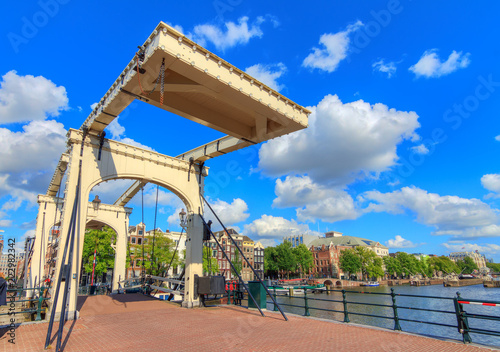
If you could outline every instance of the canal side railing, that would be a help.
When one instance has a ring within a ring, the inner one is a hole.
[[[8,305],[0,307],[0,325],[8,325],[12,323],[17,323],[25,321],[41,321],[46,308],[43,304],[43,302],[50,299],[43,296],[47,287],[43,287],[39,288],[15,288],[7,289],[7,293],[6,297]],[[27,291],[31,290],[35,291],[34,298],[26,298]],[[23,321],[19,321],[20,317]]]
[[[402,331],[401,322],[406,322],[432,325],[456,329],[462,336],[463,343],[472,343],[471,333],[500,337],[500,331],[484,329],[478,324],[471,326],[469,319],[487,320],[500,322],[500,312],[493,315],[468,313],[464,309],[464,305],[472,305],[495,306],[500,310],[500,301],[492,301],[465,299],[457,292],[455,297],[426,296],[420,295],[396,293],[392,287],[390,293],[374,292],[367,291],[363,292],[357,291],[326,289],[321,292],[328,293],[341,293],[341,299],[311,297],[306,288],[303,295],[297,296],[286,296],[293,301],[289,303],[280,302],[280,306],[303,309],[303,316],[310,316],[312,310],[337,313],[342,314],[344,323],[349,323],[351,315],[356,315],[393,321],[392,330]],[[436,313],[456,317],[456,324],[417,319],[399,316],[401,310],[418,311],[426,313]],[[449,302],[453,311],[438,309],[415,307],[407,305],[397,305],[397,298],[421,298],[427,307],[432,306],[427,300],[439,300]],[[245,294],[240,287],[231,287],[227,292],[228,304],[242,305]],[[354,300],[358,295],[373,295],[390,297],[390,304],[362,302]],[[372,314],[354,309],[355,306],[367,307],[371,306],[386,308],[390,313],[386,315]],[[338,303],[341,309],[313,307],[310,302],[320,301]],[[265,301],[268,305],[272,306],[274,311],[278,310],[272,301]],[[279,296],[275,288],[270,289],[275,299]]]

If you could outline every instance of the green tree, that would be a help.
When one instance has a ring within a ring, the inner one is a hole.
[[[108,268],[114,268],[115,251],[111,246],[113,239],[116,239],[116,234],[114,230],[106,226],[101,230],[87,230],[85,235],[82,259],[83,268],[86,273],[92,273],[93,267],[94,252],[96,249],[96,262],[94,274],[94,279],[108,270]]]
[[[339,267],[346,273],[348,273],[348,277],[361,271],[362,265],[361,259],[355,250],[356,249],[346,249],[341,252],[339,259]]]
[[[383,260],[379,257],[375,257],[372,262],[368,265],[367,269],[367,273],[370,278],[374,277],[377,279],[384,276],[383,264]]]
[[[218,262],[217,258],[213,255],[213,250],[209,247],[204,246],[203,249],[203,271],[209,275],[212,275],[219,272]]]
[[[292,251],[296,259],[298,269],[299,269],[300,273],[300,277],[302,277],[302,274],[308,274],[310,270],[314,265],[314,259],[312,254],[309,250],[306,245],[302,244],[300,244],[300,245],[292,249]]]
[[[264,270],[267,276],[271,276],[276,277],[278,273],[279,270],[277,262],[277,256],[278,256],[277,252],[276,247],[266,247],[264,250]]]
[[[358,246],[354,248],[355,252],[358,256],[360,258],[361,264],[361,269],[362,275],[364,279],[368,278],[372,276],[369,272],[369,268],[373,268],[375,271],[374,261],[377,256],[374,251],[366,247],[360,246]]]
[[[277,264],[278,268],[281,273],[286,274],[289,279],[290,272],[295,272],[297,267],[297,261],[294,254],[292,250],[292,243],[286,241],[276,246],[277,258],[276,256]]]
[[[401,264],[397,258],[389,256],[387,256],[382,259],[386,268],[386,273],[392,276],[393,275],[397,277],[399,277],[402,273]]]
[[[473,271],[478,269],[477,265],[473,260],[473,259],[469,257],[465,257],[464,260],[457,260],[456,264],[459,268],[461,273],[466,274],[472,274]]]
[[[180,257],[179,253],[175,253],[175,242],[160,232],[157,232],[153,242],[153,236],[147,237],[147,243],[144,244],[144,258],[142,258],[142,245],[136,244],[129,245],[129,257],[131,261],[134,260],[144,261],[144,267],[147,274],[151,274],[157,276],[165,276],[170,262],[172,261],[172,269],[180,264]],[[132,258],[132,254],[136,254],[133,260]]]
[[[233,265],[236,270],[236,272],[232,269],[233,276],[237,277],[240,273],[241,275],[242,265],[242,259],[240,255],[238,250],[236,250],[234,256],[234,260],[232,260]]]
[[[427,261],[429,267],[428,271],[432,272],[432,275],[437,274],[440,272],[444,273],[446,275],[454,272],[459,274],[460,270],[456,264],[452,260],[445,256],[441,256],[439,257],[430,257]]]
[[[492,270],[492,271],[497,273],[500,272],[500,264],[496,263],[486,263],[486,266]]]
[[[413,255],[403,252],[398,252],[396,255],[397,260],[400,262],[401,267],[401,271],[406,277],[420,273],[420,267],[419,260]]]

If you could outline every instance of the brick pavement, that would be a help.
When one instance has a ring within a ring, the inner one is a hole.
[[[418,336],[404,333],[294,316],[289,316],[289,322],[284,321],[278,313],[266,312],[267,317],[263,318],[257,311],[231,306],[227,306],[193,309],[184,309],[175,304],[157,300],[137,294],[124,295],[85,297],[80,303],[80,320],[67,322],[64,328],[63,343],[64,351],[224,351],[379,351],[418,351],[481,352],[493,350],[476,346]],[[42,351],[48,323],[21,325],[16,331],[16,345],[7,342],[6,329],[0,330],[0,351]]]

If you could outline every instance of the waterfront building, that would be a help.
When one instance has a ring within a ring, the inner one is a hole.
[[[183,235],[179,232],[172,232],[168,230],[164,232],[160,229],[146,231],[146,225],[142,222],[135,226],[129,226],[128,237],[127,242],[128,240],[129,255],[128,259],[129,266],[126,272],[126,278],[137,277],[141,276],[142,266],[142,244],[146,245],[152,241],[154,235],[159,236],[164,236],[172,240],[175,245],[172,250],[176,248],[178,257],[182,260],[184,251],[186,248],[186,239],[185,232]],[[174,276],[179,274],[179,267],[173,267],[169,269],[168,276]],[[149,255],[145,253],[146,260],[148,260]]]
[[[481,254],[476,250],[476,251],[467,252],[469,251],[460,252],[454,252],[450,253],[449,257],[452,261],[456,262],[458,260],[463,260],[467,257],[470,257],[474,262],[477,266],[479,270],[480,270],[486,267],[486,260],[485,256]]]
[[[324,234],[326,236],[312,241],[309,248],[313,255],[314,262],[314,266],[312,270],[312,275],[319,277],[325,277],[344,278],[344,274],[339,265],[340,254],[344,250],[361,246],[368,248],[373,251],[374,251],[377,256],[382,257],[389,255],[388,248],[380,244],[379,242],[352,236],[344,236],[341,232],[331,231]]]
[[[261,242],[256,242],[254,246],[254,268],[257,274],[260,278],[260,279],[264,279],[264,251],[265,251],[264,247]],[[254,277],[254,281],[255,280],[259,279],[256,277]]]
[[[230,239],[228,233],[229,233],[236,242],[240,248],[242,248],[243,242],[243,236],[238,234],[236,230],[230,228],[226,230],[229,232],[221,231],[215,232],[214,234],[227,255],[234,264],[237,250],[236,247]],[[225,276],[226,280],[230,280],[238,277],[232,272],[230,264],[226,259],[221,250],[217,247],[217,258],[219,270],[219,274]],[[208,243],[216,243],[212,238]],[[241,261],[241,255],[239,255]]]
[[[243,245],[241,249],[242,249],[245,256],[250,263],[250,265],[254,266],[254,246],[255,244],[253,240],[252,240],[247,236],[243,236]],[[246,262],[246,261],[242,260],[242,270],[241,275],[244,281],[250,281],[254,280],[254,274],[253,272]]]
[[[311,242],[318,238],[319,237],[311,235],[305,234],[301,234],[299,235],[291,235],[283,238],[283,242],[289,242],[292,244],[292,248],[294,248],[302,244],[306,245],[306,247],[310,247]]]

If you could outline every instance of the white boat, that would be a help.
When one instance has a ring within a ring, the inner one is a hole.
[[[364,286],[375,287],[380,285],[378,281],[369,281],[367,282],[361,283],[360,286]]]

